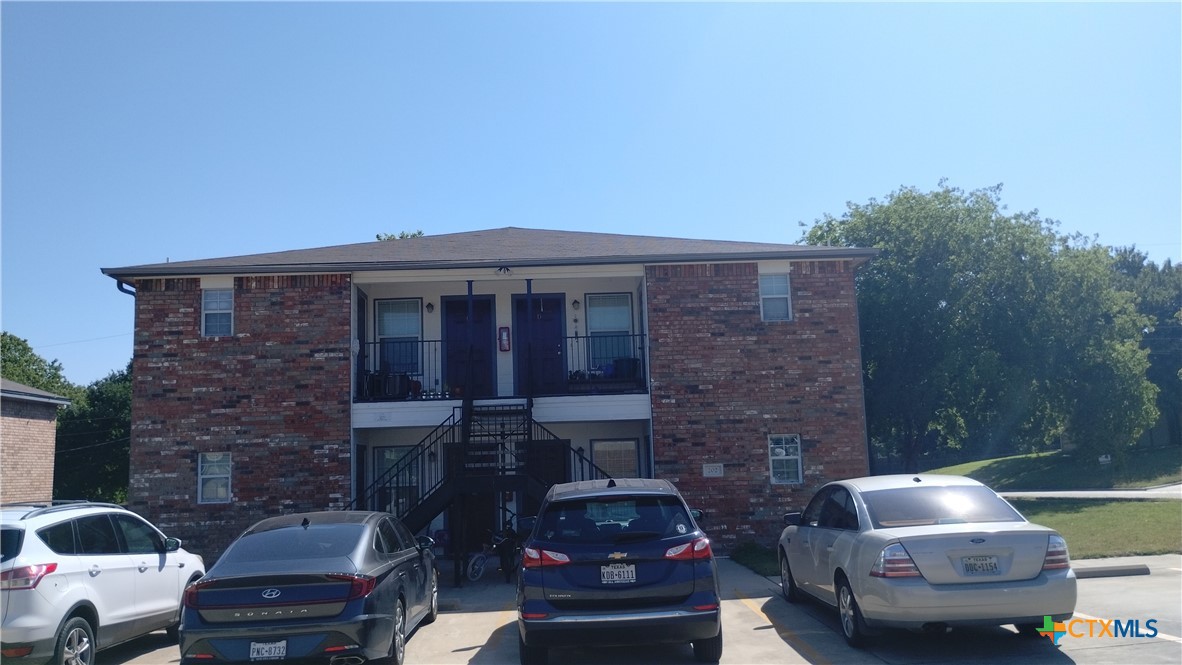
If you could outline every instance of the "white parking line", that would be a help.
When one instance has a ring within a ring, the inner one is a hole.
[[[1155,636],[1155,638],[1182,644],[1182,637],[1175,636],[1166,634],[1159,631]],[[1101,621],[1106,621],[1108,620],[1078,612],[1075,612],[1073,616],[1086,619]]]

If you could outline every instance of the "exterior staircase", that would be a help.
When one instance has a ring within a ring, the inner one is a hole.
[[[527,504],[538,505],[551,485],[560,482],[611,477],[581,453],[533,419],[529,399],[521,403],[477,407],[468,399],[394,465],[358,494],[348,508],[385,511],[397,515],[413,533],[421,531],[463,495],[516,492]]]

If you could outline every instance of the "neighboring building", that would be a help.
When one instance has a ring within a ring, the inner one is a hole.
[[[136,299],[129,506],[212,557],[249,523],[282,512],[359,507],[388,509],[415,529],[449,537],[451,546],[474,551],[503,517],[529,513],[552,482],[607,475],[658,477],[673,481],[692,504],[708,512],[702,524],[722,551],[746,540],[774,543],[785,511],[799,508],[819,483],[869,472],[854,278],[856,268],[874,255],[874,250],[506,228],[247,256],[103,269]]]
[[[48,501],[52,499],[56,437],[57,408],[71,404],[69,399],[6,379],[0,379],[0,470],[0,503],[35,501]]]

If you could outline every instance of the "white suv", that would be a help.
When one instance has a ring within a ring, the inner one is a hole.
[[[165,628],[175,639],[184,588],[204,574],[203,558],[180,548],[181,540],[166,537],[148,521],[117,505],[87,502],[46,502],[0,505],[0,658],[5,664],[50,662],[56,665],[94,665],[96,651]]]

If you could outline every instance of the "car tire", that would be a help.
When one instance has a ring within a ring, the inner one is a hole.
[[[548,651],[546,647],[526,645],[519,632],[519,659],[520,665],[546,665],[548,661]]]
[[[392,652],[389,661],[390,665],[403,665],[405,657],[406,641],[406,617],[405,608],[400,598],[395,604],[394,611],[394,633],[392,641]]]
[[[721,631],[715,637],[703,640],[694,641],[692,644],[695,660],[704,663],[715,663],[719,661],[721,657],[723,648],[723,639]]]
[[[842,633],[844,638],[851,647],[860,648],[866,644],[868,637],[868,630],[858,604],[847,579],[842,577],[837,580],[836,594]]]
[[[781,551],[780,558],[780,568],[781,586],[782,594],[785,600],[790,603],[797,603],[802,600],[801,593],[795,582],[794,577],[791,572],[788,560],[786,555]]]
[[[437,572],[432,571],[432,576],[430,588],[429,608],[427,613],[422,622],[424,624],[431,624],[437,619],[439,611],[439,580]]]
[[[66,621],[59,631],[56,642],[52,665],[92,665],[95,661],[96,646],[93,629],[87,621],[80,617],[72,617]]]

